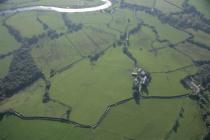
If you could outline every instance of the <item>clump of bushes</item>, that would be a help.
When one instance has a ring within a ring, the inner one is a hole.
[[[24,48],[21,48],[14,53],[13,59],[10,66],[8,74],[2,79],[0,79],[0,96],[5,97],[9,97],[13,95],[20,90],[21,90],[30,85],[35,81],[42,77],[43,75],[39,69],[35,64],[34,61],[29,52],[28,49]]]

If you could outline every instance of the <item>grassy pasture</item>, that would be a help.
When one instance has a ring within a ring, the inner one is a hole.
[[[153,41],[157,40],[156,39],[154,32],[153,33],[151,29],[146,27],[142,27],[141,30],[140,32],[139,30],[139,32],[135,34],[130,36],[129,40],[130,42],[130,46],[134,46],[140,50],[145,49],[150,49]],[[159,46],[162,47],[162,45]]]
[[[5,77],[8,71],[9,71],[9,67],[12,60],[12,56],[10,56],[3,59],[0,59],[0,68],[1,66],[0,71],[0,79],[4,77],[4,75]]]
[[[210,51],[207,50],[194,45],[189,43],[186,43],[182,44],[176,47],[178,50],[184,53],[192,58],[194,59],[192,60],[209,60],[210,58]]]
[[[159,50],[158,50],[157,54],[155,54],[149,51],[148,48],[144,48],[139,45],[140,46],[133,46],[129,48],[129,49],[139,62],[139,64],[149,71],[152,72],[160,72],[169,71],[182,67],[192,64],[191,60],[187,57],[171,48],[167,48]],[[177,59],[174,59],[175,58]]]
[[[122,32],[123,33],[130,29],[131,29],[137,25],[137,21],[134,14],[134,11],[129,10],[125,9],[121,10],[120,8],[119,10],[117,10],[112,14],[113,18],[111,22],[110,20],[110,27],[118,31],[118,32]]]
[[[67,37],[70,43],[77,48],[82,55],[85,56],[99,52],[102,50],[103,50],[112,44],[114,39],[109,35],[108,34],[96,31],[90,28],[86,28],[78,32],[76,32],[72,34],[68,34]]]
[[[163,43],[157,44],[159,45],[153,45],[157,47],[152,48],[152,41],[156,40],[155,39],[155,34],[148,28],[143,27],[140,32],[134,35],[130,36],[130,45],[129,49],[139,62],[139,64],[149,71],[151,72],[155,72],[168,71],[172,70],[185,66],[192,64],[191,60],[186,56],[176,51],[175,49],[167,47],[167,45]],[[165,47],[163,49],[159,49],[157,48],[161,48],[161,46]]]
[[[176,2],[175,1],[173,5],[172,3],[174,2],[170,3],[166,2],[166,0],[162,0],[157,0],[155,5],[155,9],[156,8],[164,12],[165,13],[169,14],[170,13],[179,12],[183,10],[174,5],[178,5],[176,3],[180,3],[180,0],[179,0]],[[167,0],[167,1],[171,1],[169,0]]]
[[[41,24],[36,20],[36,14],[38,13],[34,12],[27,12],[23,13],[20,13],[16,14],[8,19],[6,22],[8,24],[12,26],[20,32],[23,37],[29,37],[29,38],[33,36],[34,35],[38,35],[42,33],[43,33],[43,29]]]
[[[138,105],[133,101],[127,102],[129,103],[124,104],[112,109],[100,126],[100,127],[96,129],[96,131],[100,131],[101,130],[109,132],[120,135],[122,139],[123,138],[126,139],[127,138],[141,140],[139,139],[150,140],[160,140],[164,138],[164,137],[171,128],[176,119],[178,115],[178,113],[184,101],[184,99],[171,100],[158,100],[154,99],[150,100],[144,100],[144,99],[140,101],[140,105]],[[110,137],[112,136],[111,134]],[[114,138],[109,138],[112,139]]]
[[[186,93],[190,93],[191,91],[184,88],[180,82],[180,80],[184,78],[184,77],[188,75],[193,74],[196,72],[195,68],[192,67],[188,68],[192,71],[185,70],[187,71],[183,70],[182,70],[170,73],[165,73],[151,74],[152,78],[152,80],[149,86],[148,95],[155,96],[168,96],[181,95]],[[195,70],[192,70],[193,69]]]
[[[69,42],[78,49],[80,53],[84,56],[87,56],[93,53],[95,53],[100,50],[100,47],[98,45],[94,44],[95,43],[88,38],[88,34],[83,30],[72,34],[68,34],[67,36],[68,40],[70,40]]]
[[[178,140],[182,139],[189,140],[198,140],[203,139],[203,137],[207,131],[201,117],[201,113],[199,108],[195,102],[190,100],[189,100],[185,102],[183,106],[184,110],[184,112],[183,116],[180,120],[180,126],[178,129],[177,133],[173,132],[169,138],[169,140]]]
[[[199,0],[201,1],[193,0],[188,0],[188,3],[193,6],[200,12],[203,14],[204,14],[204,16],[210,19],[210,14],[209,10],[210,2],[209,0]]]
[[[49,76],[49,73],[51,69],[58,70],[63,67],[67,65],[72,63],[77,60],[81,58],[80,57],[78,53],[75,49],[68,41],[65,37],[66,36],[63,36],[59,38],[58,39],[45,41],[44,43],[39,44],[39,46],[38,47],[34,47],[31,53],[35,61],[39,67],[46,75],[47,76]]]
[[[75,140],[93,140],[93,135],[90,129],[85,129],[74,127],[71,125],[62,124],[62,123],[43,121],[26,121],[13,117],[5,117],[0,123],[0,130],[1,132],[0,139],[15,140],[15,139],[28,140],[28,139],[33,140],[49,139],[52,140],[70,140],[68,139]]]
[[[192,29],[190,29],[186,30],[194,35],[193,41],[194,40],[201,43],[206,45],[209,46],[210,49],[210,35],[204,32],[200,31],[201,30],[196,31]]]
[[[42,21],[46,24],[52,29],[58,32],[58,33],[62,32],[66,32],[67,29],[65,25],[61,15],[60,13],[52,12],[45,12],[45,14],[42,13],[44,12],[37,12],[37,15],[40,19]]]
[[[158,20],[158,18],[148,14],[144,12],[139,11],[138,13],[137,11],[137,14],[138,18],[142,19],[145,23],[155,27],[158,33],[159,33],[160,39],[166,39],[170,41],[170,42],[175,44],[176,43],[186,39],[189,35],[186,33],[182,31],[176,29],[172,27],[167,24],[162,24],[160,20]]]
[[[47,104],[42,103],[42,98],[44,93],[45,87],[44,82],[41,80],[39,80],[39,81],[35,83],[30,87],[29,87],[8,99],[0,103],[0,110],[1,112],[10,109],[16,110],[16,111],[21,113],[27,116],[42,116],[61,117],[65,117],[63,115],[67,109],[67,108],[62,106],[59,104],[51,102],[45,103]]]
[[[89,61],[83,61],[76,65],[71,69],[60,74],[52,78],[52,86],[50,92],[52,97],[62,101],[71,106],[72,106],[73,110],[70,116],[71,119],[83,123],[90,124],[94,124],[98,120],[100,116],[104,111],[107,105],[111,104],[115,102],[132,96],[131,86],[132,80],[130,74],[132,66],[132,62],[121,52],[121,48],[114,49],[110,49],[97,61],[95,65],[91,65]]]
[[[180,6],[180,4],[183,2],[183,0],[178,0],[178,1],[175,1],[175,0],[168,0],[170,2],[174,3],[175,5],[171,4],[167,2],[165,0],[125,0],[127,3],[141,5],[146,7],[155,8],[161,10],[163,12],[168,14],[172,12],[178,12],[182,10],[179,8],[177,6]],[[175,5],[177,5],[176,7]]]
[[[83,129],[60,123],[44,121],[25,121],[12,117],[5,117],[0,123],[0,139],[15,140],[13,139],[29,140],[45,139],[56,140],[65,140],[69,139],[76,140],[127,140],[131,139],[140,140],[163,140],[170,131],[178,118],[180,125],[177,132],[172,132],[168,140],[186,140],[201,139],[206,131],[201,116],[200,111],[196,103],[186,97],[184,98],[167,100],[159,99],[142,99],[138,106],[133,100],[112,109],[105,118],[103,122],[95,130],[87,129]],[[64,72],[59,73],[50,79],[51,83],[50,96],[51,97],[72,107],[72,111],[70,115],[70,119],[85,124],[95,124],[105,110],[106,106],[127,98],[132,96],[132,80],[131,73],[134,67],[132,62],[127,56],[122,53],[122,49],[118,45],[117,48],[111,48],[104,53],[96,62],[92,63],[87,59],[83,60]],[[86,13],[68,14],[68,18],[75,23],[82,23],[84,27],[80,31],[66,34],[59,38],[54,40],[44,39],[34,46],[31,53],[36,63],[48,78],[51,69],[58,70],[63,67],[72,63],[84,56],[91,55],[104,49],[111,45],[121,34],[137,25],[137,21],[133,11],[116,7],[112,14],[103,11]],[[190,92],[182,87],[180,80],[189,74],[193,74],[198,70],[194,67],[191,67],[175,71],[172,70],[193,64],[190,57],[196,60],[210,60],[209,51],[189,44],[182,44],[174,49],[168,47],[168,44],[155,41],[156,37],[150,28],[142,27],[138,33],[130,36],[130,45],[128,49],[138,61],[139,65],[151,73],[152,80],[149,86],[149,96],[171,96],[183,94]],[[45,86],[44,82],[41,79],[29,87],[3,102],[0,102],[0,112],[11,108],[26,115],[61,117],[65,117],[64,113],[66,112],[67,108],[59,104],[51,102],[44,104],[42,102]],[[61,14],[53,12],[30,12],[16,14],[7,20],[7,24],[11,25],[21,33],[25,37],[29,37],[43,33],[42,25],[35,20],[37,16],[51,28],[59,32],[66,32],[67,30],[63,21]],[[155,27],[161,39],[166,39],[175,44],[176,43],[184,40],[189,36],[185,32],[178,30],[166,24],[162,24],[157,18],[143,12],[137,12],[137,16],[146,23]],[[75,0],[65,1],[67,0],[57,1],[41,0],[37,3],[23,0],[17,1],[12,0],[5,3],[5,7],[0,6],[0,10],[10,6],[15,6],[47,4],[68,7],[75,6]],[[136,3],[150,7],[154,6],[166,13],[175,12],[179,11],[180,9],[162,0],[158,0],[155,4],[153,0],[126,0],[128,3]],[[15,50],[10,46],[18,47],[18,43],[16,43],[3,26],[0,26],[0,34],[5,34],[0,39],[5,45],[0,48],[0,54]],[[11,59],[11,56],[0,60],[0,79],[7,73]],[[208,35],[200,31],[196,32],[188,30],[195,35],[195,40],[209,44]],[[85,6],[101,4],[100,0],[85,0]],[[167,0],[181,7],[183,0]],[[182,106],[184,109],[184,115],[180,119],[179,112]]]
[[[104,136],[108,132],[112,134],[107,136],[110,139],[116,140],[125,139],[131,139],[142,140],[140,139],[149,140],[160,140],[164,139],[169,132],[173,126],[174,122],[178,119],[180,123],[177,133],[173,132],[168,139],[175,140],[182,139],[183,137],[187,140],[196,139],[201,139],[203,134],[206,132],[204,125],[202,122],[199,111],[197,109],[196,103],[188,99],[164,100],[157,100],[153,99],[151,100],[142,100],[140,104],[141,105],[137,105],[132,101],[126,104],[114,108],[106,118],[99,128],[96,129],[96,131],[103,131],[95,134],[97,135],[104,132]],[[179,118],[179,112],[181,107],[185,108],[184,109],[184,114],[182,118]],[[118,138],[115,137],[118,136]]]
[[[185,0],[166,0],[169,2],[179,7],[182,7],[182,5],[184,1]]]
[[[5,19],[1,18],[0,19],[0,35],[1,33],[0,42],[1,42],[0,47],[0,54],[5,54],[19,48],[20,44],[16,42],[16,40],[9,34],[7,29],[1,24],[3,24],[3,20]]]

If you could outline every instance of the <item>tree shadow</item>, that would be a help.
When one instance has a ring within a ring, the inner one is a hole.
[[[139,105],[140,103],[140,92],[139,94],[138,90],[134,90],[133,92],[133,96],[134,100],[136,103],[137,104]]]
[[[0,123],[2,121],[4,117],[4,113],[0,113]]]
[[[143,85],[142,88],[142,93],[146,93],[144,94],[149,95],[148,85],[147,87],[147,85]]]

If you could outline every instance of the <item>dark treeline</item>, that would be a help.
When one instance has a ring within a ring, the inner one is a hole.
[[[20,43],[24,43],[24,40],[19,31],[14,28],[13,27],[9,25],[4,22],[3,25],[4,26],[5,26],[10,34],[14,37],[16,41]]]
[[[6,2],[8,0],[0,0],[0,4]]]
[[[201,86],[210,91],[210,66],[209,64],[205,64],[205,63],[201,61],[199,62],[195,62],[198,63],[204,63],[203,65],[199,65],[199,69],[196,74],[192,75],[189,75],[185,77],[185,78],[181,80],[181,84],[186,88],[190,88],[189,87],[186,81],[188,81],[190,78],[191,76],[197,83],[201,84]]]
[[[82,29],[83,25],[84,24],[78,23],[79,24],[75,23],[68,18],[67,14],[62,14],[62,17],[65,24],[67,28],[70,33],[75,32],[76,32]]]
[[[195,79],[201,83],[203,87],[208,88],[210,91],[210,65],[205,64],[203,65],[199,68],[199,69],[198,73],[194,76]]]
[[[135,34],[138,33],[141,28],[142,24],[138,23],[138,25],[129,31],[129,35]]]
[[[195,63],[194,64],[197,66],[201,66],[205,64],[206,64],[210,65],[210,60],[197,60],[193,62]]]
[[[5,54],[0,54],[0,59],[4,59],[4,58],[13,54],[13,50],[12,52],[9,52]]]
[[[8,97],[12,96],[14,94],[20,90],[23,89],[31,84],[35,81],[42,77],[43,75],[35,64],[34,61],[29,52],[28,49],[24,48],[21,48],[15,52],[11,63],[10,66],[8,74],[2,79],[0,79],[0,94],[1,98]]]
[[[137,66],[137,61],[135,57],[133,56],[131,52],[130,53],[127,47],[123,47],[123,53],[129,57],[134,63],[135,66]]]
[[[43,78],[45,82],[45,90],[42,101],[44,103],[46,103],[50,101],[49,91],[51,86],[51,82],[50,81],[45,79],[46,78]]]
[[[105,53],[102,51],[97,53],[96,53],[92,55],[89,55],[88,57],[90,60],[90,62],[96,62],[100,57],[101,56]]]

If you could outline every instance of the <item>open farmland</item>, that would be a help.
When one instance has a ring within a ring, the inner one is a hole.
[[[210,140],[210,135],[210,107],[210,20],[207,0],[198,1],[194,0],[86,0],[18,0],[0,0],[0,140],[40,140],[44,139],[49,140],[166,140]],[[72,8],[78,9],[75,14]],[[47,7],[38,7],[42,5]]]

